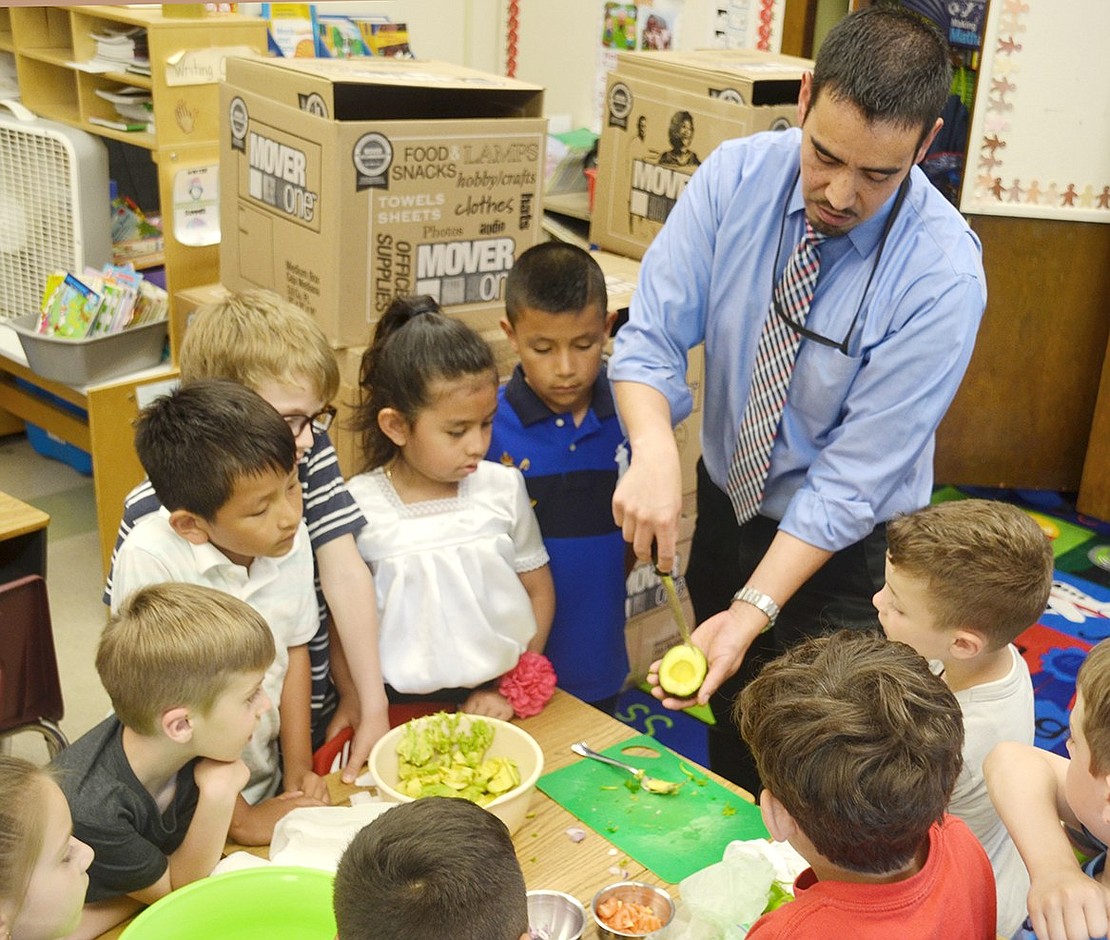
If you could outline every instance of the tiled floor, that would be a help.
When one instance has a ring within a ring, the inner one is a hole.
[[[37,455],[22,435],[0,437],[0,490],[33,505],[52,516],[48,531],[47,585],[65,709],[61,727],[71,741],[101,720],[110,710],[110,702],[99,681],[94,664],[96,647],[108,610],[101,602],[102,578],[92,479],[78,473],[66,464]],[[36,734],[19,735],[12,741],[12,751],[35,760],[46,760],[46,747]]]

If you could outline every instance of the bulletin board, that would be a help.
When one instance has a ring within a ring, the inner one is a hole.
[[[1110,61],[1105,44],[1110,33],[1110,4],[1105,0],[991,0],[985,32],[982,63],[971,127],[960,208],[965,213],[1110,223]]]

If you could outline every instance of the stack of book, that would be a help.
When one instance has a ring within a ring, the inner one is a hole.
[[[131,72],[147,76],[151,76],[146,30],[140,26],[127,28],[108,28],[89,34],[96,43],[95,63],[112,66],[114,70]]]
[[[139,268],[149,267],[163,262],[164,240],[159,217],[146,215],[134,201],[125,195],[112,199],[112,219],[111,228],[114,260],[117,265],[131,264]]]
[[[168,296],[165,290],[147,280],[130,266],[105,265],[100,272],[88,267],[79,278],[76,274],[59,271],[48,276],[43,295],[36,329],[39,334],[78,340],[116,333],[128,328],[166,319],[168,306]]]
[[[115,118],[104,118],[94,115],[89,117],[90,123],[121,130],[154,132],[153,109],[152,96],[148,90],[125,85],[112,90],[99,88],[95,89],[95,94],[113,104],[116,114]]]

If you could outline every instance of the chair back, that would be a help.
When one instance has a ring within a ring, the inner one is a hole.
[[[0,586],[0,735],[27,725],[38,725],[43,719],[54,723],[62,718],[64,709],[58,673],[45,580],[40,575],[29,575]]]

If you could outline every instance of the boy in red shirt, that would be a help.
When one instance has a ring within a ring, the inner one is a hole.
[[[845,631],[803,642],[769,664],[741,694],[738,718],[743,736],[752,750],[764,788],[759,797],[764,820],[773,839],[789,842],[811,865],[795,882],[795,900],[759,919],[748,934],[750,940],[850,937],[863,940],[901,936],[924,940],[994,940],[996,918],[993,873],[984,851],[963,821],[943,814],[962,764],[963,719],[954,695],[912,648],[875,634]]]

